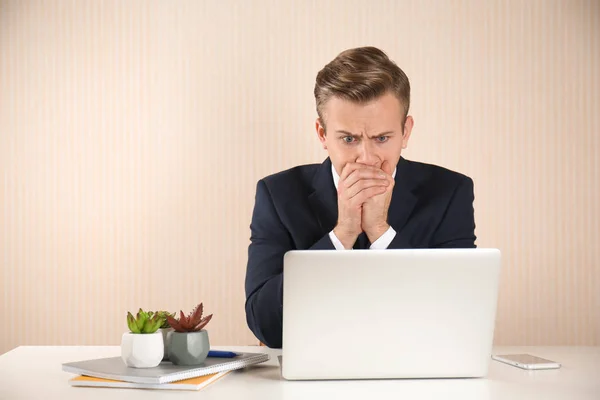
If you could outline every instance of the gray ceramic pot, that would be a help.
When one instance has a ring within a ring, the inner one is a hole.
[[[173,331],[173,328],[161,328],[158,330],[162,333],[164,346],[164,352],[163,361],[167,361],[169,360],[168,356],[167,341],[167,333]]]
[[[173,364],[182,365],[198,365],[203,363],[207,357],[210,347],[208,334],[206,330],[202,330],[198,332],[181,332],[171,331],[167,333],[167,344],[168,358]]]

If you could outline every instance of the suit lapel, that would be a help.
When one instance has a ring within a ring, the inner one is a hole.
[[[314,190],[308,197],[309,203],[314,214],[317,218],[322,232],[328,232],[332,230],[337,222],[338,213],[337,206],[337,192],[334,185],[331,170],[331,162],[328,157],[319,167],[313,179],[312,184]]]
[[[404,227],[417,202],[417,198],[413,191],[416,186],[415,177],[410,173],[408,161],[401,157],[397,165],[396,170],[395,182],[390,205],[388,212],[388,222],[398,233]]]

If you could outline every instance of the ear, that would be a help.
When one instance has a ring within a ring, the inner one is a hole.
[[[414,120],[411,116],[407,116],[404,125],[403,130],[402,145],[402,149],[406,149],[408,144],[409,139],[414,125]]]
[[[325,127],[321,119],[317,118],[315,125],[317,135],[322,145],[325,150],[327,149],[326,136],[326,132]]]

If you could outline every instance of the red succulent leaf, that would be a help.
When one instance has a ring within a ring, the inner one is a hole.
[[[180,315],[179,322],[181,326],[186,330],[184,331],[188,331],[189,327],[189,321],[185,314],[184,315],[183,311],[180,311]]]
[[[190,315],[190,327],[194,327],[199,324],[202,319],[203,309],[203,304],[201,303],[197,305]]]
[[[173,329],[178,332],[196,332],[202,330],[208,323],[212,318],[212,314],[202,318],[203,312],[203,305],[204,304],[200,303],[186,316],[182,310],[180,310],[179,318],[177,319],[170,315],[166,314],[166,320]]]
[[[169,324],[175,331],[180,332],[185,332],[186,330],[181,325],[178,320],[169,315],[168,317],[167,315],[167,320],[169,323]]]
[[[212,318],[213,314],[210,314],[204,318],[194,327],[194,331],[199,331],[203,329],[208,323]]]

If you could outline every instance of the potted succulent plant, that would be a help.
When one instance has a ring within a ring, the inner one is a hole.
[[[167,332],[174,330],[169,324],[167,320],[167,316],[175,317],[175,313],[169,313],[166,311],[158,311],[154,314],[157,314],[163,318],[164,318],[164,323],[160,326],[159,330],[163,336],[164,350],[163,360],[168,360],[167,343]],[[149,316],[151,316],[155,313],[149,311]]]
[[[157,314],[150,315],[140,308],[135,317],[128,311],[127,318],[127,322],[130,332],[126,332],[122,335],[121,346],[121,358],[127,366],[137,368],[149,368],[158,366],[163,359],[164,351],[164,347],[163,334],[157,330],[164,324],[164,316]]]
[[[212,318],[212,314],[203,318],[203,304],[201,303],[192,310],[187,317],[181,310],[178,320],[171,316],[167,316],[167,321],[174,330],[167,333],[167,348],[169,360],[174,364],[181,365],[198,365],[204,362],[208,354],[210,347],[208,333],[204,328]]]

